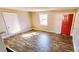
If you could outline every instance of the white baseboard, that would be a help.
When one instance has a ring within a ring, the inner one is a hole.
[[[31,29],[35,30],[44,31],[54,33],[53,31],[45,30],[33,28]],[[60,34],[58,33],[56,33],[56,34]]]

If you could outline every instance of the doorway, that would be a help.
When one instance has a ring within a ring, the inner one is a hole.
[[[63,17],[62,25],[61,30],[61,34],[64,35],[70,35],[71,31],[72,24],[73,18],[73,14],[65,14]]]

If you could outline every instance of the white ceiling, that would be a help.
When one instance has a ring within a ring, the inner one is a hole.
[[[39,11],[46,11],[59,10],[72,10],[77,8],[74,7],[8,7],[8,9],[10,9],[22,11],[34,12]]]

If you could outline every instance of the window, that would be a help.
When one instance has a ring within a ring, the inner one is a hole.
[[[48,24],[48,14],[39,14],[40,24],[43,25],[47,26]]]

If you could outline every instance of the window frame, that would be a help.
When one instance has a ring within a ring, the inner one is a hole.
[[[48,26],[48,22],[48,13],[39,13],[39,16],[39,21],[40,25],[44,26]],[[40,18],[41,17],[42,17],[44,18],[46,16],[47,16],[46,18],[47,18],[46,20],[42,20],[42,18]],[[45,16],[44,17],[43,17],[44,16],[43,15]],[[44,21],[45,21],[45,22],[44,23]]]

